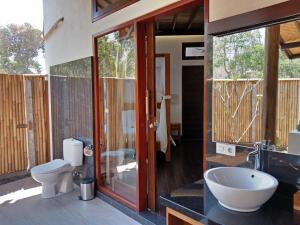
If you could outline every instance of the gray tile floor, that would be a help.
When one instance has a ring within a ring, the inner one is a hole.
[[[139,225],[137,222],[103,201],[97,198],[91,201],[84,202],[78,200],[79,190],[76,190],[71,193],[48,199],[41,199],[39,193],[41,190],[40,186],[31,178],[27,178],[5,184],[0,186],[0,224],[3,225],[128,225]]]

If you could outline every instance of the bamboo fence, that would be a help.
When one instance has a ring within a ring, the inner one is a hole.
[[[28,169],[29,163],[29,155],[34,155],[33,164],[35,165],[47,162],[49,158],[48,106],[48,88],[46,79],[42,76],[34,76],[14,75],[0,74],[0,175],[21,171]],[[33,150],[34,152],[29,153]]]
[[[235,143],[251,143],[261,140],[261,126],[262,94],[263,96],[262,82],[258,82],[258,80],[244,80],[213,80],[213,104],[212,108],[213,126],[213,141]],[[277,145],[284,147],[288,146],[288,133],[296,128],[296,126],[300,118],[300,95],[300,79],[280,79],[278,85],[277,102],[276,131]],[[247,92],[244,96],[243,93],[246,88]]]

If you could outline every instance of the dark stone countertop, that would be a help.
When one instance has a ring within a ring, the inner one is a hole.
[[[208,225],[300,225],[300,212],[282,209],[283,206],[270,200],[258,211],[250,213],[242,213],[229,210],[221,206],[209,190],[204,181],[202,180],[173,191],[170,195],[164,196],[160,196],[160,203],[165,206],[175,210],[183,214]]]

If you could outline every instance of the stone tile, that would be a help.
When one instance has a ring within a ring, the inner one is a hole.
[[[3,225],[80,225],[121,225],[125,224],[132,225],[138,225],[139,223],[124,214],[105,202],[97,198],[91,201],[82,201],[78,200],[79,193],[79,189],[72,191],[74,192],[49,199],[41,199],[39,194],[34,196],[19,200],[15,202],[9,201],[0,204],[0,224]],[[28,189],[40,186],[31,178],[26,178],[21,180],[13,182],[0,186],[0,198],[9,193],[17,191],[21,189],[27,190]]]

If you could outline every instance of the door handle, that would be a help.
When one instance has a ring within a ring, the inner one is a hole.
[[[156,121],[154,122],[149,124],[149,128],[154,128],[155,126],[155,129],[158,125],[158,122]]]

